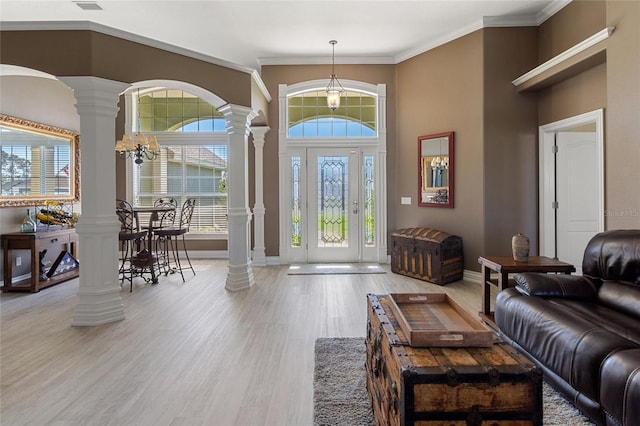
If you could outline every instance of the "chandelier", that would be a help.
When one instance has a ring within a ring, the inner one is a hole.
[[[335,64],[335,44],[337,44],[337,40],[330,40],[329,42],[332,46],[332,70],[329,82],[326,89],[327,99],[327,104],[329,108],[333,111],[340,107],[340,97],[344,91],[344,89],[338,79],[336,75],[334,70]]]
[[[154,160],[160,154],[160,148],[154,135],[148,136],[148,137],[140,133],[140,103],[139,90],[138,88],[137,101],[137,124],[138,130],[135,136],[135,138],[129,134],[125,134],[121,140],[116,141],[115,151],[119,153],[122,158],[135,158],[134,162],[138,165],[140,165],[144,162],[143,157],[149,160]]]
[[[437,156],[438,157],[434,157],[431,161],[431,167],[434,169],[448,169],[449,165],[449,160],[448,156],[443,157]]]

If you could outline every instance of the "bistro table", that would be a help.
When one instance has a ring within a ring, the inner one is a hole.
[[[481,319],[492,329],[497,330],[493,313],[490,308],[490,290],[491,286],[497,287],[498,291],[504,290],[510,286],[509,274],[528,272],[551,273],[559,273],[570,274],[575,271],[575,266],[558,260],[543,256],[530,256],[526,262],[516,261],[512,257],[502,256],[481,256],[477,261],[481,264],[482,274],[482,310],[480,314]],[[497,279],[491,279],[491,272],[498,272]]]
[[[153,241],[153,223],[159,220],[160,214],[175,211],[176,207],[164,204],[166,205],[154,206],[141,206],[133,207],[133,211],[139,224],[139,213],[150,213],[149,218],[147,240],[147,247],[136,254],[132,262],[134,266],[145,269],[148,268],[151,275],[151,281],[154,285],[158,283],[158,279],[155,272],[158,262],[158,257],[157,253],[153,253],[152,247]]]

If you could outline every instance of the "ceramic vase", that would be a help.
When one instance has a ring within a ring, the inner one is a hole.
[[[521,233],[518,233],[512,237],[512,245],[513,257],[515,261],[522,262],[527,262],[529,255],[529,238]]]

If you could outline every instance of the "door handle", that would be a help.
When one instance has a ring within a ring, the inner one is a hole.
[[[353,214],[358,214],[358,201],[353,201]]]

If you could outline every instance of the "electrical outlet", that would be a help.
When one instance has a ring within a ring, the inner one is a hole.
[[[16,266],[21,266],[22,264],[22,258],[19,256],[17,256],[16,259]]]

